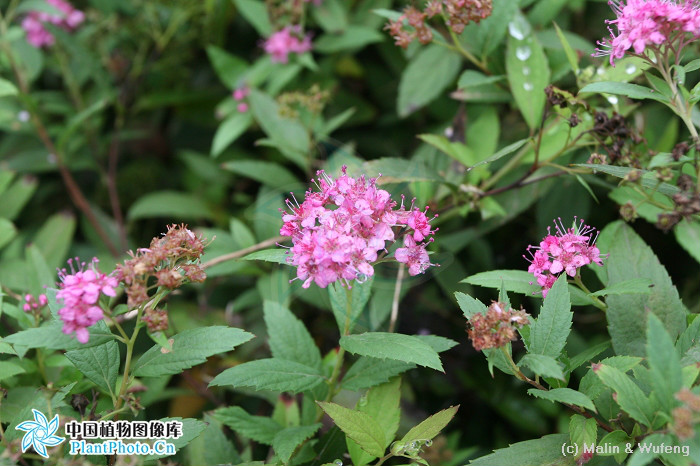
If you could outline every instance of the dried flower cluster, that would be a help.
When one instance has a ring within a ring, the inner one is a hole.
[[[74,8],[70,3],[64,0],[46,0],[46,3],[58,11],[56,14],[40,11],[31,11],[23,20],[21,25],[26,34],[27,40],[31,45],[37,48],[52,46],[55,42],[55,38],[45,27],[46,24],[52,24],[67,31],[73,31],[84,21],[85,17],[83,12]]]
[[[407,210],[402,203],[398,208],[388,192],[377,188],[375,177],[367,181],[364,175],[354,179],[347,175],[345,166],[341,176],[334,180],[322,171],[318,171],[318,179],[314,180],[321,192],[307,191],[304,202],[286,200],[291,213],[281,210],[284,223],[279,234],[292,237],[293,244],[288,262],[297,267],[297,278],[303,281],[303,287],[308,288],[312,282],[323,288],[338,280],[348,285],[351,280],[361,281],[374,274],[372,263],[376,261],[380,252],[386,250],[386,243],[395,241],[397,237],[394,227],[405,227],[404,247],[396,250],[395,259],[408,265],[410,275],[422,274],[431,264],[425,248],[432,238],[428,239],[434,232],[425,213],[414,206]]]
[[[117,266],[117,276],[124,285],[128,299],[127,306],[131,309],[136,309],[149,299],[149,291],[154,288],[161,287],[172,289],[177,288],[187,282],[203,282],[206,277],[205,273],[198,263],[205,246],[203,239],[197,236],[184,225],[171,225],[163,236],[153,238],[149,248],[139,248],[136,253],[130,252],[132,258]]]
[[[326,90],[321,90],[318,84],[314,84],[305,92],[301,91],[287,92],[283,93],[278,97],[279,111],[281,115],[290,118],[299,118],[299,108],[305,109],[313,114],[317,115],[321,114],[327,103],[330,97],[330,92]]]
[[[614,60],[623,58],[630,49],[636,54],[650,58],[646,53],[650,49],[655,55],[665,55],[668,50],[679,54],[682,48],[689,42],[700,37],[700,4],[695,0],[613,0],[609,2],[617,18],[606,22],[616,27],[617,33],[610,28],[610,38],[599,42],[600,48],[595,51],[594,56],[609,56],[610,63],[614,66]]]
[[[695,433],[693,427],[694,419],[697,423],[697,416],[700,412],[700,396],[695,394],[686,388],[682,388],[674,397],[683,403],[683,405],[674,409],[672,412],[673,417],[672,428],[673,432],[682,440],[687,440],[694,437]]]
[[[461,34],[466,26],[471,22],[477,23],[491,15],[492,11],[492,0],[430,0],[422,11],[412,6],[405,7],[403,14],[396,20],[388,22],[385,27],[393,37],[396,45],[405,48],[416,38],[421,44],[429,44],[433,38],[433,34],[427,23],[429,19],[439,15],[443,17],[447,26],[457,34]]]
[[[565,229],[560,218],[559,223],[555,222],[556,233],[552,236],[550,227],[547,235],[538,246],[529,245],[528,249],[531,259],[524,256],[531,264],[527,270],[534,275],[538,283],[542,288],[543,298],[547,295],[548,291],[554,284],[563,271],[572,278],[576,275],[577,269],[591,263],[602,265],[602,260],[599,249],[594,244],[597,237],[596,230],[592,227],[585,225],[582,219],[574,228]]]
[[[680,192],[673,195],[672,199],[674,206],[674,210],[670,212],[665,212],[658,215],[657,223],[657,227],[665,231],[670,230],[684,218],[690,220],[695,215],[700,213],[700,191],[697,190],[694,180],[688,174],[681,174],[676,183],[680,190]]]
[[[117,278],[104,274],[98,270],[96,257],[89,265],[76,259],[74,264],[72,259],[68,261],[70,273],[65,269],[59,270],[59,277],[61,281],[57,295],[57,300],[64,306],[57,312],[63,323],[63,333],[68,334],[75,332],[77,340],[82,343],[86,343],[89,339],[88,327],[95,324],[104,317],[102,308],[97,304],[101,294],[112,297],[116,295],[115,289],[119,283]]]
[[[287,63],[289,54],[294,53],[301,54],[310,51],[312,47],[311,39],[311,35],[304,35],[300,25],[287,26],[271,35],[264,43],[264,49],[266,53],[270,55],[272,61],[279,63]]]
[[[493,302],[488,308],[486,314],[478,313],[474,314],[469,320],[468,336],[471,341],[474,348],[478,351],[488,349],[501,347],[517,338],[516,329],[529,324],[529,315],[523,310],[515,311],[506,304],[501,302]]]

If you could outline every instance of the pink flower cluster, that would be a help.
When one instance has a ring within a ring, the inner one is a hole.
[[[89,339],[89,333],[87,327],[93,325],[103,318],[103,311],[97,303],[101,293],[112,297],[116,295],[115,289],[118,285],[117,278],[101,273],[97,268],[97,258],[93,259],[88,268],[85,263],[80,263],[76,257],[75,269],[72,259],[68,261],[71,274],[65,269],[59,271],[59,277],[61,281],[57,295],[57,299],[64,306],[57,312],[63,323],[63,333],[68,334],[75,332],[78,341],[85,344]]]
[[[538,246],[529,245],[528,250],[532,258],[530,259],[524,256],[531,264],[527,271],[533,274],[542,288],[543,298],[547,295],[548,291],[554,284],[562,271],[572,278],[576,275],[577,269],[591,263],[595,263],[602,266],[602,260],[599,249],[594,245],[597,238],[597,232],[594,236],[595,229],[584,224],[583,220],[574,228],[565,229],[560,218],[558,225],[555,221],[556,234],[552,235],[548,227],[548,234]]]
[[[36,298],[30,294],[26,294],[24,298],[25,303],[23,305],[23,310],[26,312],[36,311],[44,307],[48,304],[48,300],[46,294],[41,294]]]
[[[684,42],[687,33],[691,34],[693,40],[700,37],[700,3],[696,0],[629,0],[625,1],[615,0],[608,2],[618,18],[606,22],[616,25],[617,35],[611,30],[611,38],[598,42],[602,49],[597,49],[593,56],[609,56],[611,65],[615,65],[613,60],[622,58],[627,50],[633,49],[635,54],[641,55],[647,47],[653,48],[665,43],[669,45],[674,44],[673,48],[678,52],[688,42]],[[676,46],[675,41],[680,41]]]
[[[239,102],[237,105],[237,111],[240,113],[246,113],[249,107],[248,103],[244,101],[250,93],[250,89],[246,86],[242,86],[237,88],[232,92],[232,96],[235,101]]]
[[[289,53],[296,53],[300,54],[310,51],[312,47],[310,34],[303,37],[301,27],[297,26],[287,26],[271,35],[264,43],[264,51],[270,55],[273,62],[282,63],[287,63]]]
[[[22,27],[26,33],[27,41],[34,47],[39,48],[53,45],[56,42],[54,36],[45,28],[45,24],[48,23],[55,25],[67,31],[71,31],[75,29],[84,21],[85,17],[83,12],[74,8],[71,4],[64,0],[46,0],[46,3],[54,7],[61,14],[53,14],[41,11],[32,11],[22,20]]]
[[[352,280],[362,281],[374,274],[373,262],[377,261],[379,252],[386,251],[386,242],[394,242],[397,238],[394,227],[405,228],[404,247],[396,250],[395,259],[408,265],[410,275],[422,274],[431,264],[425,248],[432,238],[426,239],[434,233],[425,212],[413,207],[405,210],[403,202],[399,208],[388,192],[376,187],[376,177],[367,181],[364,175],[354,178],[347,175],[345,166],[341,176],[334,180],[322,171],[318,172],[318,179],[314,180],[321,192],[308,191],[302,204],[286,200],[291,213],[281,210],[284,223],[280,231],[282,235],[292,237],[293,244],[288,262],[297,267],[297,278],[304,281],[303,287],[308,288],[313,281],[322,288],[338,280],[348,284]]]

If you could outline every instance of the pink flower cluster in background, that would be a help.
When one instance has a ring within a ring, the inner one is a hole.
[[[264,49],[266,53],[270,55],[273,62],[282,63],[287,63],[289,53],[295,53],[300,54],[310,51],[312,47],[311,39],[310,35],[303,36],[301,26],[287,26],[271,35],[264,43]]]
[[[31,294],[26,294],[24,298],[25,303],[23,305],[23,310],[26,312],[36,311],[44,307],[48,304],[48,300],[46,294],[41,294],[36,298]]]
[[[556,234],[552,235],[548,227],[548,234],[537,247],[531,245],[527,248],[532,259],[525,258],[532,262],[527,271],[534,275],[538,283],[542,288],[544,298],[562,272],[573,278],[577,274],[577,269],[591,263],[595,263],[602,266],[602,261],[599,250],[595,245],[596,236],[594,228],[584,224],[583,220],[574,228],[565,229],[559,218],[559,225],[555,221]]]
[[[291,213],[281,210],[284,223],[279,234],[292,237],[293,244],[288,262],[297,267],[297,278],[303,281],[303,287],[308,288],[312,282],[323,288],[336,281],[340,280],[346,284],[355,279],[361,281],[374,274],[373,264],[381,251],[386,251],[386,243],[397,239],[394,227],[406,227],[404,247],[396,250],[395,259],[408,265],[410,275],[422,274],[431,264],[425,248],[432,238],[428,239],[436,230],[432,229],[425,212],[413,207],[407,210],[402,203],[399,207],[387,191],[377,188],[375,177],[367,181],[364,175],[354,178],[347,175],[345,166],[341,176],[334,180],[322,171],[318,172],[319,177],[315,181],[321,192],[307,191],[304,202],[286,200]]]
[[[685,44],[684,40],[688,33],[692,36],[691,40],[700,37],[700,4],[695,0],[632,0],[622,1],[616,0],[608,2],[618,18],[607,22],[615,25],[617,29],[617,34],[611,30],[611,38],[600,42],[601,49],[597,49],[593,56],[609,56],[611,65],[614,65],[614,60],[622,58],[628,50],[633,49],[635,54],[643,54],[646,48],[658,46],[665,43],[669,44],[673,43],[677,54]]]
[[[63,333],[68,334],[75,332],[78,341],[85,344],[89,339],[89,333],[87,327],[93,325],[103,318],[103,311],[97,303],[101,294],[112,297],[116,295],[115,289],[118,285],[117,278],[102,273],[96,268],[97,261],[95,257],[88,268],[76,258],[75,267],[72,260],[68,260],[71,274],[65,269],[59,271],[59,277],[61,281],[57,295],[57,300],[64,306],[57,312],[63,323]]]
[[[73,31],[84,21],[85,17],[83,12],[74,8],[71,4],[64,0],[46,0],[46,3],[52,6],[62,14],[53,14],[41,11],[32,11],[26,16],[22,22],[22,27],[25,31],[28,42],[34,47],[39,48],[53,45],[56,42],[54,36],[45,28],[45,24],[49,23],[68,31]]]

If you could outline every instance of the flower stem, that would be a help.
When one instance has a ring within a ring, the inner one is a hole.
[[[404,263],[399,263],[399,268],[397,274],[396,282],[394,292],[391,313],[390,322],[388,330],[389,334],[394,332],[398,315],[400,296],[401,287],[404,276],[405,267]]]
[[[573,280],[575,284],[591,298],[594,306],[600,309],[604,312],[607,311],[607,305],[596,296],[592,296],[592,293],[583,283],[580,276],[580,273],[577,273]]]

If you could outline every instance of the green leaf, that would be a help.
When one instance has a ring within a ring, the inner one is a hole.
[[[474,165],[476,161],[476,156],[474,152],[462,142],[453,142],[449,140],[444,136],[440,135],[427,134],[423,134],[418,136],[423,141],[440,150],[466,167]]]
[[[656,315],[649,313],[648,318],[646,349],[647,359],[651,373],[651,384],[655,394],[664,411],[670,415],[673,408],[678,404],[674,395],[682,388],[682,375],[680,357],[676,350],[674,343],[662,323]]]
[[[347,306],[348,293],[351,295],[351,306],[348,324],[348,333],[352,331],[355,325],[357,320],[363,312],[370,297],[373,281],[371,279],[363,283],[355,282],[350,290],[337,282],[328,287],[329,296],[332,309],[339,329],[341,334],[345,333],[345,324],[348,311]]]
[[[290,310],[277,303],[266,300],[264,304],[264,316],[269,338],[268,343],[273,357],[297,362],[321,370],[321,357],[320,352],[302,321],[296,318]]]
[[[473,70],[465,70],[460,76],[458,82],[458,88],[461,89],[470,87],[479,86],[486,84],[490,84],[502,81],[507,77],[503,76],[489,76],[481,72]]]
[[[251,126],[253,119],[249,112],[242,112],[236,112],[225,119],[218,127],[213,139],[210,153],[212,157],[217,157],[231,144],[237,139]]]
[[[530,33],[521,38],[515,37],[512,33],[508,38],[508,45],[506,55],[506,69],[511,91],[520,111],[529,127],[533,129],[540,126],[546,100],[544,89],[550,82],[550,73],[547,59],[542,47],[534,35]],[[518,16],[521,23],[527,21],[524,17]]]
[[[13,83],[5,79],[0,78],[0,98],[9,96],[13,96],[17,95],[19,91]]]
[[[594,371],[591,370],[584,375],[579,386],[579,390],[594,400],[606,389],[599,377],[596,376]],[[599,364],[605,364],[615,368],[624,373],[632,369],[642,361],[642,358],[627,356],[613,356],[602,360]]]
[[[602,231],[612,238],[608,249],[609,257],[604,263],[608,278],[607,286],[610,287],[618,283],[637,278],[648,279],[653,285],[650,294],[611,295],[606,300],[608,307],[607,314],[609,330],[616,354],[644,356],[646,352],[645,348],[647,315],[650,311],[658,316],[673,340],[685,329],[686,323],[684,307],[679,298],[678,293],[667,272],[653,252],[631,228],[622,222],[613,222]]]
[[[54,273],[47,263],[43,255],[36,244],[30,244],[26,249],[26,254],[28,266],[28,270],[30,274],[28,282],[30,283],[29,289],[33,294],[38,295],[46,290],[46,288],[55,286],[56,277]]]
[[[655,172],[637,169],[632,167],[624,167],[599,164],[572,164],[575,166],[590,168],[595,172],[602,172],[619,178],[623,178],[628,174],[633,171],[642,173],[641,174],[640,182],[642,186],[666,195],[671,196],[680,192],[678,187],[665,182],[660,183],[656,177]]]
[[[351,439],[357,443],[364,451],[375,457],[380,457],[384,455],[386,440],[382,427],[370,416],[365,413],[349,409],[331,402],[316,402],[341,430]]]
[[[631,294],[650,294],[652,285],[649,279],[643,278],[638,278],[619,282],[611,286],[590,294],[592,296],[620,295]]]
[[[284,464],[288,464],[295,451],[304,441],[313,436],[321,426],[320,422],[312,425],[288,427],[278,432],[274,437],[272,445],[275,452]]]
[[[585,363],[591,360],[598,355],[606,350],[611,346],[611,340],[607,340],[603,342],[586,349],[577,355],[571,358],[568,365],[568,371],[572,371],[580,366]]]
[[[279,424],[269,417],[251,415],[239,406],[227,407],[218,409],[214,412],[214,416],[232,429],[237,433],[254,441],[268,445],[272,445],[274,438],[283,428]]]
[[[287,259],[289,256],[286,249],[278,248],[274,249],[270,249],[257,251],[247,255],[241,258],[240,260],[259,260],[276,263],[288,265]]]
[[[572,70],[577,75],[579,71],[579,64],[578,66],[579,59],[577,54],[571,46],[569,42],[564,34],[555,21],[553,24],[556,31],[557,36],[564,50]]]
[[[160,345],[154,345],[139,358],[133,366],[134,375],[141,377],[153,377],[179,373],[186,369],[205,362],[207,358],[213,355],[229,351],[239,345],[248,341],[255,336],[240,329],[221,326],[212,326],[186,330],[172,337],[172,351],[166,353]]]
[[[59,150],[65,147],[68,142],[72,140],[74,133],[84,128],[86,121],[93,118],[110,104],[111,98],[104,98],[98,100],[83,110],[69,118],[67,125],[61,132],[56,144]]]
[[[173,217],[180,219],[213,219],[213,214],[207,205],[198,197],[192,194],[176,191],[158,191],[146,194],[137,200],[130,208],[127,216],[129,220],[134,220],[146,218]]]
[[[221,164],[222,168],[232,172],[255,180],[270,187],[279,189],[282,191],[291,191],[300,185],[298,179],[288,170],[279,164],[262,160],[236,160]]]
[[[17,233],[17,229],[12,222],[4,218],[0,217],[0,249],[6,245],[16,237]]]
[[[26,369],[12,360],[2,360],[0,363],[0,381],[26,372]]]
[[[578,445],[578,453],[575,457],[579,458],[583,455],[584,451],[592,449],[596,443],[597,437],[597,425],[595,419],[585,417],[579,414],[574,414],[570,420],[569,427],[570,439],[573,444]]]
[[[285,117],[280,114],[279,107],[276,101],[271,97],[257,90],[251,90],[249,99],[254,117],[272,143],[283,155],[303,169],[307,169],[310,140],[306,129],[298,120]]]
[[[340,33],[326,33],[320,36],[314,43],[314,50],[322,53],[329,54],[343,51],[360,49],[370,44],[380,42],[384,40],[384,35],[375,29],[364,26],[352,25],[346,28]]]
[[[616,400],[620,407],[633,418],[647,427],[651,427],[654,416],[654,409],[648,397],[645,396],[643,391],[635,384],[629,376],[617,369],[609,365],[602,364],[594,371],[604,384],[612,389],[617,395]]]
[[[206,49],[209,59],[218,77],[227,88],[233,89],[239,86],[241,78],[248,68],[248,63],[237,56],[231,54],[220,48],[210,44]]]
[[[550,377],[562,380],[566,380],[564,374],[560,365],[553,357],[537,354],[528,353],[522,358],[518,364],[520,366],[524,366],[528,367],[536,374],[545,377]]]
[[[31,199],[38,186],[38,181],[35,177],[27,175],[16,180],[4,191],[0,195],[0,216],[9,220],[14,220],[19,214],[28,201]]]
[[[439,353],[446,351],[458,345],[459,343],[455,341],[448,338],[435,335],[429,335],[415,335],[415,337],[426,343],[434,350]]]
[[[258,390],[288,391],[294,393],[310,390],[322,383],[324,379],[319,370],[296,362],[273,358],[256,360],[244,363],[228,369],[216,376],[209,385],[214,386],[253,387]]]
[[[107,343],[77,350],[67,351],[65,355],[81,373],[103,390],[114,398],[117,377],[119,373],[120,363],[120,356],[119,345],[114,341],[108,341]]]
[[[384,184],[415,181],[435,181],[444,182],[444,178],[420,161],[397,158],[386,157],[362,163],[363,172],[372,176],[381,174],[382,175],[378,180],[378,184]]]
[[[273,31],[273,27],[269,19],[265,3],[258,0],[233,0],[233,2],[242,16],[246,19],[248,23],[252,25],[260,35],[266,37],[271,35]]]
[[[185,419],[178,417],[173,417],[169,418],[165,418],[161,419],[162,422],[175,421],[182,422],[182,436],[178,438],[168,439],[168,442],[173,444],[177,450],[181,449],[204,432],[207,426],[204,422],[194,419],[187,418]],[[143,458],[145,460],[161,458],[169,455],[150,455]]]
[[[347,11],[348,7],[342,0],[329,0],[314,6],[311,10],[311,12],[316,22],[327,32],[336,32],[344,30],[347,26],[348,20],[348,15]]]
[[[461,61],[458,55],[451,51],[436,44],[432,44],[420,50],[404,70],[399,84],[397,108],[400,117],[405,117],[436,99],[454,80],[459,70]]]
[[[568,434],[550,434],[538,439],[530,440],[513,444],[506,448],[500,449],[489,455],[474,460],[469,463],[470,466],[526,466],[539,465],[537,466],[571,465],[575,464],[573,457],[562,458],[561,449],[563,444],[567,443],[569,436]]]
[[[602,452],[596,454],[600,456],[613,456],[618,463],[622,463],[626,457],[625,448],[629,442],[630,443],[634,444],[633,439],[630,438],[624,430],[616,430],[605,435],[597,444],[602,448]],[[616,449],[619,450],[619,453],[612,453]],[[605,453],[610,451],[611,453]]]
[[[688,327],[683,332],[679,337],[675,345],[680,355],[685,354],[691,347],[700,343],[700,320],[696,316]]]
[[[700,263],[700,248],[697,247],[700,243],[700,222],[687,220],[683,220],[674,228],[675,237],[678,242],[696,261]]]
[[[350,368],[342,379],[342,387],[347,390],[356,391],[375,386],[388,381],[390,378],[416,367],[414,364],[393,360],[380,359],[373,357],[363,357],[358,359]]]
[[[62,322],[53,321],[40,327],[21,331],[8,336],[2,341],[15,345],[24,346],[28,348],[45,348],[59,350],[75,349],[98,345],[114,339],[114,336],[104,322],[102,321],[88,328],[90,335],[89,341],[84,344],[77,341],[73,335],[67,335],[62,332]]]
[[[460,282],[491,288],[500,289],[502,284],[506,291],[524,294],[532,296],[541,292],[541,287],[536,284],[531,284],[535,281],[533,275],[523,270],[496,270],[492,271],[479,273],[470,276]]]
[[[48,218],[34,237],[34,243],[45,259],[47,264],[51,270],[63,266],[69,249],[72,242],[76,227],[76,221],[75,216],[71,213],[62,212],[54,215]]]
[[[604,81],[589,84],[585,86],[579,91],[579,95],[583,93],[603,93],[626,96],[632,99],[649,99],[658,101],[664,103],[669,103],[669,99],[661,94],[646,87],[635,84],[620,82]]]
[[[508,145],[498,151],[494,154],[479,162],[473,165],[469,170],[476,168],[476,167],[490,163],[500,159],[501,158],[514,152],[519,149],[529,141],[529,139],[523,139]]]
[[[222,426],[218,420],[208,414],[204,414],[204,422],[208,425],[203,433],[192,441],[188,446],[188,464],[228,464],[226,463],[238,464],[242,462],[233,444],[226,436],[222,430]]]
[[[548,390],[533,389],[528,389],[528,394],[529,394],[538,398],[546,399],[555,402],[566,403],[582,407],[590,410],[596,412],[595,406],[590,398],[586,395],[578,391],[568,388],[556,388]]]
[[[401,443],[409,443],[418,440],[430,440],[437,436],[447,425],[453,418],[459,409],[459,404],[440,411],[432,415],[408,431],[401,440]]]
[[[367,332],[367,333],[343,336],[340,340],[340,345],[348,352],[361,355],[387,359],[392,359],[415,364],[443,371],[438,353],[427,344],[418,338],[408,335],[383,332]]]
[[[487,306],[480,301],[466,294],[460,292],[456,292],[455,295],[458,304],[460,308],[463,312],[466,318],[469,319],[473,316],[478,313],[485,314],[488,310]]]
[[[555,283],[549,291],[536,320],[530,327],[530,343],[528,349],[530,353],[546,355],[557,359],[564,348],[571,329],[573,314],[570,310],[570,299],[566,281],[567,277],[563,274]]]

